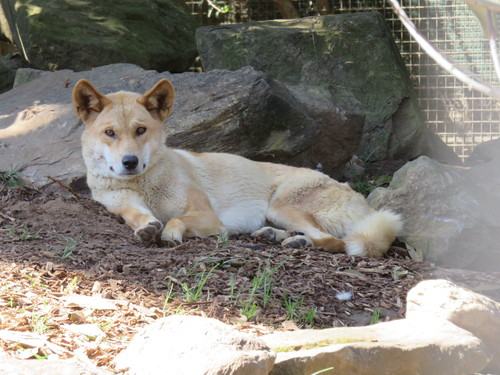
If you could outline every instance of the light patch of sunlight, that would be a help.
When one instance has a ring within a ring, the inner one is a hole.
[[[4,139],[17,136],[24,135],[30,132],[35,131],[63,116],[68,110],[68,105],[56,104],[38,105],[34,105],[29,107],[18,113],[15,120],[6,129],[0,129],[0,139]],[[0,116],[0,121],[5,118],[9,115]]]
[[[20,7],[24,6],[26,9],[27,15],[30,17],[41,13],[43,8],[36,5],[30,4],[26,4],[22,2],[18,1],[15,4],[15,10],[18,11]]]

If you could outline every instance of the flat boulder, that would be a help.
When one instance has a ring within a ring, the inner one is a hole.
[[[28,1],[2,0],[0,10],[0,32],[22,52],[24,58],[32,68],[47,70],[65,69],[85,70],[98,66],[114,63],[134,63],[146,69],[177,72],[188,70],[197,54],[194,36],[196,25],[193,18],[183,1],[177,0],[123,0],[111,3],[98,0],[76,1],[69,2],[64,0],[40,1]]]
[[[134,337],[128,347],[121,352],[115,360],[116,368],[120,370],[128,369],[127,374],[150,375],[170,374],[183,375],[203,374],[208,375],[267,375],[273,366],[276,355],[259,339],[252,338],[217,320],[192,316],[185,316],[173,315],[156,321]]]
[[[48,183],[47,176],[67,181],[83,176],[85,172],[81,151],[80,138],[84,125],[74,112],[72,105],[72,88],[79,79],[84,78],[90,81],[104,94],[122,90],[142,93],[149,89],[161,78],[169,78],[175,87],[176,95],[173,114],[166,120],[168,145],[195,151],[229,152],[260,160],[283,161],[310,146],[319,135],[319,128],[285,87],[268,76],[249,67],[234,72],[226,71],[214,71],[206,73],[188,73],[172,74],[145,70],[132,64],[114,64],[82,72],[67,71],[45,72],[22,69],[18,71],[19,82],[26,82],[0,96],[0,172],[17,167],[24,177],[38,185]]]
[[[411,159],[421,155],[429,155],[439,160],[459,160],[450,148],[428,129],[422,120],[410,78],[383,17],[377,12],[370,12],[312,17],[290,20],[277,20],[230,25],[209,26],[196,29],[196,41],[205,70],[220,69],[234,70],[250,65],[269,74],[278,81],[284,83],[308,109],[311,116],[321,124],[322,134],[338,133],[341,140],[347,131],[352,131],[350,144],[344,140],[344,147],[357,153],[364,159],[374,161],[394,158]],[[349,118],[364,115],[361,140],[357,146],[352,140],[359,130],[356,122],[338,121],[342,116]],[[337,148],[337,143],[326,143],[320,147]],[[338,130],[339,125],[347,129],[342,131]]]
[[[413,375],[417,374],[428,375],[462,375],[481,371],[488,363],[490,359],[489,352],[481,341],[468,332],[446,321],[428,319],[422,320],[399,320],[362,327],[334,328],[319,330],[303,330],[271,334],[260,338],[277,353],[276,363],[269,375],[296,375],[311,374],[332,367],[332,373],[364,375]]]
[[[498,342],[500,335],[500,304],[483,295],[474,292],[445,280],[427,280],[421,282],[411,289],[407,296],[407,319],[414,319],[437,318],[446,320],[473,334],[487,346],[493,356],[486,370],[497,373],[500,371],[500,346]]]

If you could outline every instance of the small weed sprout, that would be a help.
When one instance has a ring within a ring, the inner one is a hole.
[[[247,320],[250,320],[256,316],[258,312],[259,308],[258,304],[252,300],[246,300],[241,306],[241,314],[247,318]]]
[[[182,295],[186,303],[193,303],[198,301],[202,296],[204,288],[209,278],[212,274],[214,270],[220,266],[220,263],[215,264],[209,271],[205,271],[194,273],[194,270],[201,265],[197,262],[189,271],[183,268],[177,273],[176,277],[171,278],[180,286],[182,290]],[[165,314],[166,310],[166,306],[173,296],[178,293],[173,292],[173,284],[169,283],[169,291],[166,296],[163,312]],[[194,282],[192,286],[186,281],[177,281],[178,279],[182,279],[179,274],[184,274],[186,279],[194,275]],[[209,298],[209,293],[207,298]]]
[[[313,373],[310,375],[317,375],[321,374],[334,370],[334,367],[329,367]]]
[[[40,278],[39,276],[35,278],[29,275],[24,275],[24,277],[32,281],[31,287],[34,288],[39,287],[46,288],[49,287],[45,284],[41,283]]]
[[[218,234],[215,236],[217,241],[216,246],[216,248],[223,247],[225,247],[229,245],[229,239],[230,233],[228,232],[225,232]]]
[[[287,313],[286,319],[294,321],[300,327],[304,325],[308,326],[312,326],[316,318],[317,308],[314,306],[308,309],[305,308],[304,303],[304,296],[298,297],[283,297],[284,307]]]
[[[182,283],[182,287],[184,291],[185,298],[189,303],[193,302],[197,302],[200,298],[202,294],[203,289],[208,279],[213,272],[215,268],[219,267],[219,263],[211,268],[208,272],[204,271],[196,275],[195,279],[196,279],[195,285],[190,287],[186,282]]]
[[[53,251],[57,257],[61,258],[62,259],[67,259],[71,257],[73,255],[74,251],[77,247],[79,241],[82,237],[84,233],[81,233],[76,236],[76,238],[70,237],[62,236],[62,238],[64,242],[64,248],[61,250],[57,250]]]
[[[373,312],[371,319],[369,324],[372,325],[379,323],[380,317],[380,308],[376,308]]]
[[[71,281],[68,286],[64,289],[64,293],[68,294],[72,294],[77,288],[78,277],[76,275]]]
[[[165,294],[165,299],[162,310],[164,318],[166,315],[167,317],[168,308],[167,306],[168,304],[176,294],[177,293],[173,292],[173,283],[170,283],[170,286],[168,291],[166,295]]]
[[[7,230],[7,234],[12,240],[19,241],[29,241],[39,239],[41,236],[41,229],[35,232],[31,232],[31,231],[26,223],[20,226],[11,225],[5,228]]]
[[[302,307],[304,300],[304,296],[299,296],[301,297],[285,297],[284,300],[284,307],[287,313],[286,319],[289,320],[297,321],[300,315],[300,310]]]
[[[304,316],[303,319],[304,323],[308,326],[312,326],[314,323],[316,319],[317,307],[313,306],[308,310],[306,311]]]
[[[39,334],[43,334],[47,331],[53,327],[46,324],[49,318],[45,316],[42,316],[34,315],[31,317],[32,325],[31,327],[33,332]]]
[[[66,242],[65,247],[62,251],[60,255],[61,259],[66,259],[72,256],[73,252],[76,248],[79,240],[71,237],[63,237]]]
[[[15,187],[22,186],[25,184],[24,183],[19,176],[19,174],[18,167],[13,167],[9,170],[4,172],[0,172],[0,183],[7,187]]]
[[[40,355],[36,353],[33,353],[33,356],[37,359],[41,360],[45,360],[48,359],[48,355],[47,354],[43,355]],[[18,344],[17,346],[16,344],[16,348],[22,351],[25,351],[29,349],[25,348]]]
[[[289,258],[288,257],[275,267],[271,267],[269,259],[263,269],[259,268],[257,274],[253,277],[251,286],[248,294],[246,300],[240,300],[239,303],[241,313],[249,319],[255,317],[258,312],[259,307],[266,308],[273,296],[273,276],[284,264]]]
[[[374,190],[379,187],[387,186],[392,180],[392,176],[384,175],[380,175],[372,179],[362,178],[357,178],[353,183],[353,189],[358,192],[365,196],[367,196]]]
[[[23,230],[19,237],[19,240],[24,241],[30,241],[35,239],[39,239],[41,230],[39,230],[33,233],[32,234],[26,225],[25,227],[24,225]]]

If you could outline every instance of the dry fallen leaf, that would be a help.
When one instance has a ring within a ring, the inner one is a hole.
[[[407,244],[406,245],[407,250],[408,248],[408,253],[413,260],[418,262],[422,262],[424,259],[424,254],[422,250],[418,248],[412,247],[411,245]]]
[[[114,301],[97,296],[89,296],[72,294],[74,295],[70,295],[61,297],[61,299],[66,307],[81,308],[88,308],[96,310],[114,310],[118,309]]]

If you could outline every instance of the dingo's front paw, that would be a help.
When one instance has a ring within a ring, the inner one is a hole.
[[[314,246],[310,238],[306,236],[300,235],[295,235],[297,236],[290,237],[286,239],[282,242],[282,245],[287,247],[296,248],[310,247]]]
[[[154,221],[149,223],[145,226],[138,228],[134,233],[136,237],[140,240],[144,242],[154,242],[162,229],[163,225],[160,221]]]
[[[161,243],[168,247],[173,247],[181,244],[182,242],[182,237],[179,233],[163,231],[161,235]]]

